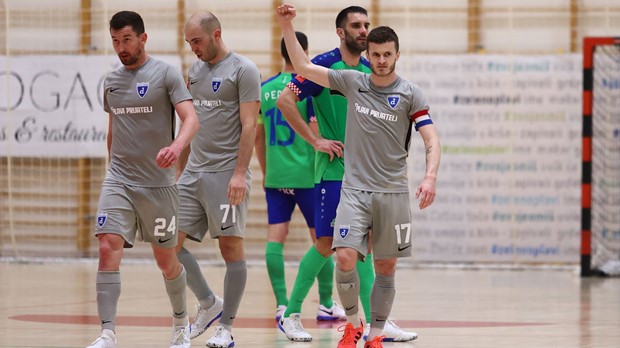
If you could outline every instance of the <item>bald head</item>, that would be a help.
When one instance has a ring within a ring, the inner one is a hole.
[[[220,23],[216,16],[212,13],[207,11],[200,11],[193,14],[189,19],[185,27],[186,30],[192,27],[201,27],[202,31],[210,35],[217,29],[221,29]]]

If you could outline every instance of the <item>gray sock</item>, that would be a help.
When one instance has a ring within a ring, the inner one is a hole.
[[[341,303],[345,310],[346,316],[351,316],[358,313],[358,301],[360,285],[359,277],[356,268],[348,271],[343,271],[336,267],[335,277],[339,296]]]
[[[186,297],[186,272],[184,268],[183,268],[180,274],[176,278],[172,279],[166,279],[164,276],[165,287],[172,306],[174,318],[184,318],[187,316]]]
[[[118,299],[120,298],[121,285],[120,271],[107,272],[103,271],[98,271],[96,277],[97,307],[102,329],[115,330],[115,324]]]
[[[203,308],[210,308],[215,300],[215,295],[208,285],[205,278],[202,273],[197,261],[193,255],[186,249],[183,247],[177,255],[178,259],[185,268],[187,281],[187,286],[193,292]]]
[[[247,268],[245,260],[234,262],[226,262],[226,272],[224,282],[224,299],[223,312],[219,324],[227,329],[231,331],[233,321],[237,313],[245,288],[247,277]]]
[[[395,281],[394,274],[388,275],[377,274],[375,280],[371,294],[370,300],[371,302],[371,328],[383,329],[385,322],[389,316],[393,303],[395,295]]]

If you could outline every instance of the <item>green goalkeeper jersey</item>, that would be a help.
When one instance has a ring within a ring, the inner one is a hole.
[[[296,133],[288,123],[281,112],[276,106],[277,99],[281,91],[294,76],[290,73],[282,72],[262,82],[261,112],[258,122],[259,126],[263,126],[265,133],[266,170],[265,181],[265,188],[314,188],[313,176],[315,152],[312,146]],[[311,99],[306,99],[297,103],[297,107],[305,121],[310,122],[314,115]]]

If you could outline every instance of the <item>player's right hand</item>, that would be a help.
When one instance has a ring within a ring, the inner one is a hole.
[[[324,139],[325,138],[319,138],[314,145],[315,150],[329,154],[330,158],[330,161],[333,160],[335,154],[340,159],[343,155],[344,144],[340,141]]]
[[[276,14],[278,19],[281,23],[285,23],[290,22],[296,17],[296,12],[295,7],[289,4],[283,4],[279,6],[278,6],[276,10]]]

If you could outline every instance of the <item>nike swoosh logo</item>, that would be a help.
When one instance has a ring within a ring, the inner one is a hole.
[[[398,251],[402,251],[410,247],[411,247],[411,245],[407,245],[407,246],[401,248],[399,245],[398,250]]]
[[[385,322],[386,320],[375,319],[376,322]]]
[[[333,311],[328,311],[324,310],[323,312],[324,312],[330,315],[333,315]]]
[[[221,230],[225,230],[230,228],[234,226],[235,225],[230,225],[225,227],[225,226],[222,225],[221,228]]]
[[[367,90],[363,90],[365,89],[358,88],[358,92],[361,93],[369,93],[369,91]]]
[[[164,243],[172,239],[172,237],[171,237],[167,239],[165,239],[159,238],[158,242],[160,243]]]
[[[190,81],[190,85],[192,85],[198,82],[198,80],[192,80],[194,81]]]
[[[105,320],[100,323],[104,324],[111,323],[111,321],[109,320]]]
[[[111,93],[119,89],[120,88],[110,88],[109,91]]]
[[[348,310],[351,310],[357,306],[353,306],[351,307],[347,307],[344,309]]]
[[[177,316],[181,316],[185,314],[185,311],[179,313],[175,312],[174,311],[174,315]]]

